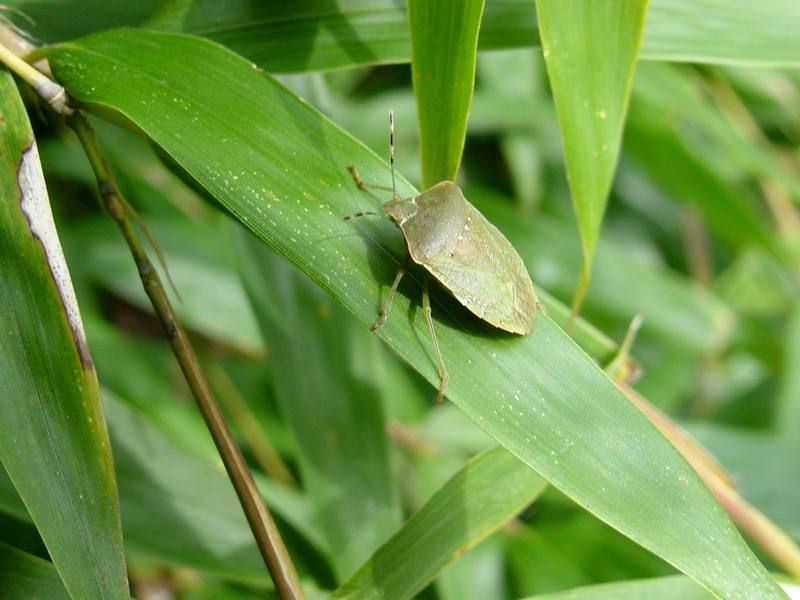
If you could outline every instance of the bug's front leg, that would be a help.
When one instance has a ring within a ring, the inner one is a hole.
[[[350,165],[346,168],[350,173],[357,187],[362,190],[366,191],[371,188],[390,192],[394,190],[390,187],[376,184],[367,183],[361,178],[355,165]]]
[[[422,300],[423,308],[437,357],[438,365],[437,364],[440,381],[440,386],[436,398],[436,402],[442,402],[449,378],[446,370],[438,341],[435,331],[431,314],[431,310],[428,286],[429,278],[426,278],[422,290]]]
[[[379,311],[379,317],[377,321],[370,326],[371,331],[375,332],[384,324],[388,317],[390,308],[400,282],[406,271],[407,258],[401,264],[398,270],[392,285],[386,298]]]

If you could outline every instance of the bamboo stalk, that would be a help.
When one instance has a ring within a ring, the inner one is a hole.
[[[294,566],[268,509],[262,500],[249,469],[224,419],[184,329],[175,314],[157,272],[148,257],[128,217],[124,198],[108,165],[101,154],[92,128],[85,115],[76,110],[66,121],[79,138],[94,171],[104,207],[118,225],[128,245],[135,262],[145,290],[159,319],[219,452],[241,504],[260,551],[280,597],[287,600],[298,600],[304,597]]]
[[[63,87],[55,82],[26,62],[5,45],[0,44],[0,61],[27,83],[46,101],[55,112],[63,116],[68,116],[73,112],[66,102],[66,93]],[[3,37],[8,37],[8,28],[3,28]]]
[[[95,174],[101,199],[107,212],[118,225],[128,245],[137,267],[142,283],[193,394],[215,444],[244,511],[254,537],[280,597],[284,600],[303,600],[305,597],[293,564],[273,519],[262,499],[249,469],[226,423],[183,327],[175,314],[158,274],[148,257],[128,217],[130,210],[111,170],[101,153],[93,130],[86,116],[68,105],[65,89],[21,58],[7,46],[0,42],[0,62],[31,86],[50,106],[55,112],[63,117],[79,139]],[[2,40],[15,39],[16,34],[7,27],[2,27]]]

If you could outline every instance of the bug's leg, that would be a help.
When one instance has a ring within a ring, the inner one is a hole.
[[[400,266],[386,298],[379,311],[379,319],[369,327],[372,332],[377,331],[385,322],[388,317],[390,308],[395,294],[401,280],[406,270],[406,261],[403,261]]]
[[[347,169],[353,178],[354,181],[358,188],[365,191],[369,189],[377,189],[385,191],[393,191],[392,187],[375,184],[367,183],[363,181],[359,174],[357,168],[353,165],[347,166]]]
[[[436,397],[436,402],[442,402],[449,377],[445,368],[444,363],[435,330],[431,314],[431,309],[428,288],[428,279],[425,280],[422,291],[422,299],[423,309],[430,332],[437,357],[438,363],[438,369],[440,380],[440,387]]]

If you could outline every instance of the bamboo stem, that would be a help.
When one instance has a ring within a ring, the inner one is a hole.
[[[50,79],[31,65],[26,62],[5,45],[0,44],[0,61],[4,64],[13,72],[31,86],[48,104],[58,115],[69,116],[73,112],[66,102],[66,93],[63,87]]]
[[[108,165],[101,154],[92,128],[86,117],[79,111],[75,111],[67,121],[78,137],[94,170],[102,201],[108,213],[118,225],[131,251],[146,292],[163,327],[167,338],[180,365],[223,461],[280,598],[298,600],[304,597],[296,572],[271,515],[263,502],[247,465],[228,428],[184,329],[175,314],[157,272],[148,257],[127,215],[124,198]]]
[[[86,116],[80,111],[72,109],[67,103],[67,95],[63,87],[23,60],[4,44],[0,43],[0,62],[31,86],[50,106],[56,113],[64,117],[79,139],[95,174],[101,199],[106,210],[118,225],[128,245],[137,267],[144,288],[158,317],[222,459],[279,596],[282,600],[301,600],[305,597],[293,564],[271,515],[262,499],[247,465],[231,434],[186,334],[173,309],[157,272],[148,257],[128,217],[127,203],[107,163],[100,152],[94,132]],[[4,40],[14,33],[3,27]]]

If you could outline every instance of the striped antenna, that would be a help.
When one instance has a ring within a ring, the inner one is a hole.
[[[350,220],[354,218],[358,218],[368,216],[382,216],[378,213],[373,211],[363,211],[359,212],[349,215],[343,216],[342,219],[345,220]]]
[[[389,145],[390,155],[390,161],[392,185],[393,199],[398,197],[396,189],[395,175],[394,160],[394,119],[393,110],[389,110],[389,115],[390,139]]]

